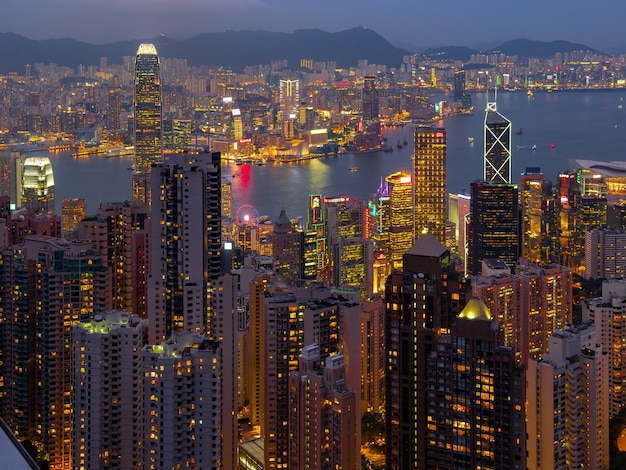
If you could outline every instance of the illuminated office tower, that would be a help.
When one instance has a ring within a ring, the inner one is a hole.
[[[162,134],[162,96],[160,70],[160,63],[155,46],[151,44],[141,44],[138,49],[135,62],[134,93],[134,134],[135,156],[133,182],[133,199],[143,202],[149,205],[151,200],[149,176],[151,165],[162,160],[163,151]]]
[[[461,101],[465,95],[465,84],[466,74],[464,69],[454,71],[453,97],[454,101]]]
[[[173,147],[176,151],[183,152],[187,152],[191,151],[192,139],[192,121],[187,119],[173,119],[173,135],[172,139]]]
[[[330,277],[328,270],[328,260],[326,230],[326,220],[324,216],[325,212],[322,206],[322,198],[320,194],[309,195],[309,202],[307,226],[307,231],[314,233],[315,247],[315,252],[316,274],[323,281],[327,281]]]
[[[540,361],[530,360],[526,374],[527,386],[527,459],[526,466],[529,470],[585,468],[609,469],[609,398],[608,380],[610,365],[607,355],[603,353],[603,348],[597,341],[596,331],[598,327],[591,322],[584,322],[578,326],[556,331],[550,338],[549,350]]]
[[[289,463],[288,468],[318,470],[333,468],[356,470],[360,469],[360,438],[354,431],[361,417],[357,415],[355,391],[346,386],[344,377],[345,369],[343,356],[339,354],[322,359],[317,343],[303,348],[299,361],[298,369],[289,374]]]
[[[626,404],[626,362],[623,358],[626,352],[626,344],[624,344],[624,332],[626,328],[626,281],[614,279],[603,281],[602,286],[602,296],[581,301],[583,322],[591,320],[596,324],[597,340],[601,343],[603,353],[608,355],[608,362],[611,366],[608,380],[609,412],[610,418],[614,418]]]
[[[104,468],[135,469],[141,467],[142,459],[141,453],[143,409],[142,390],[143,370],[141,360],[141,352],[147,338],[148,328],[147,320],[143,320],[136,315],[114,310],[95,317],[89,322],[80,323],[73,328],[72,335],[73,376],[72,381],[72,422],[73,468]]]
[[[626,232],[620,229],[612,229],[597,228],[585,230],[585,270],[583,276],[586,279],[621,279],[626,278]]]
[[[289,284],[294,285],[302,279],[303,273],[302,259],[303,253],[303,233],[295,228],[283,209],[278,218],[274,223],[274,230],[271,235],[273,256],[274,256],[276,272]]]
[[[111,299],[106,294],[110,289],[110,271],[104,266],[101,255],[86,241],[68,242],[62,239],[33,235],[25,237],[24,244],[3,250],[0,270],[3,286],[10,286],[10,294],[2,297],[2,363],[0,369],[4,384],[0,393],[0,408],[3,418],[19,439],[28,439],[43,449],[49,457],[50,469],[58,470],[72,468],[71,434],[72,430],[71,401],[72,375],[71,332],[74,324],[90,320],[93,316],[111,309]]]
[[[539,168],[526,168],[525,172],[520,176],[520,183],[519,194],[521,214],[521,255],[536,263],[548,263],[552,259],[555,234],[554,213],[554,199],[552,189],[552,183],[541,173]]]
[[[231,110],[232,116],[232,138],[237,141],[243,139],[243,122],[242,118],[241,109],[235,108]]]
[[[153,169],[152,176],[151,271],[148,281],[148,313],[150,321],[150,344],[158,344],[176,331],[196,331],[205,334],[209,320],[212,292],[209,283],[221,274],[221,183],[220,153],[190,155],[182,154],[172,154],[167,161],[159,164]]]
[[[282,120],[288,119],[290,115],[297,113],[300,105],[300,80],[284,79],[279,80],[279,107]]]
[[[371,277],[371,263],[367,262],[371,252],[370,243],[365,237],[364,226],[365,208],[363,202],[356,200],[351,200],[347,197],[342,196],[333,198],[324,198],[325,210],[325,217],[327,221],[328,246],[331,251],[332,260],[331,267],[331,285],[338,287],[359,287],[363,295],[368,296],[370,287],[368,281]]]
[[[386,187],[383,193],[389,197],[389,226],[387,227],[389,234],[388,256],[392,269],[402,270],[402,259],[405,253],[410,249],[413,244],[413,189],[412,178],[410,174],[402,171],[388,175],[385,179]]]
[[[376,193],[370,196],[367,205],[366,221],[367,233],[367,238],[372,241],[373,249],[375,253],[382,253],[386,260],[390,250],[390,234],[389,230],[390,224],[390,198],[388,192],[388,185],[381,176],[381,183]],[[411,217],[413,212],[411,208]]]
[[[466,268],[469,274],[475,275],[481,272],[481,264],[484,259],[501,259],[512,269],[517,262],[519,249],[518,194],[517,186],[492,181],[475,181],[470,184],[471,212],[468,233],[468,256],[466,262]]]
[[[414,179],[414,238],[426,233],[432,233],[441,243],[445,243],[446,203],[446,160],[447,156],[446,143],[446,130],[441,128],[418,128],[415,132]]]
[[[556,229],[557,241],[556,252],[560,263],[572,268],[579,274],[584,273],[584,262],[585,230],[592,228],[606,226],[608,209],[607,196],[608,189],[604,177],[589,170],[576,169],[570,172],[559,174],[556,189]]]
[[[497,111],[497,107],[495,102],[488,102],[484,122],[484,180],[507,184],[511,183],[511,122]]]
[[[366,76],[364,79],[364,84],[362,92],[362,116],[364,121],[368,121],[377,120],[379,115],[379,91],[376,89],[375,76]]]
[[[138,49],[135,64],[134,92],[135,138],[135,173],[150,171],[150,166],[162,159],[162,137],[161,133],[162,117],[162,98],[160,68],[160,63],[156,49],[153,44],[141,44]]]
[[[21,200],[21,205],[29,210],[36,212],[51,213],[55,213],[55,186],[52,165],[48,157],[29,157],[24,160],[22,171]]]
[[[361,412],[384,413],[385,395],[385,371],[386,367],[384,327],[385,317],[385,309],[382,297],[376,295],[362,303],[361,310],[361,348],[362,352],[361,369],[362,392],[361,399]]]
[[[146,294],[147,272],[149,268],[145,251],[147,221],[150,215],[150,208],[144,204],[137,202],[128,201],[117,203],[102,203],[97,210],[96,216],[85,218],[78,223],[76,232],[79,238],[90,240],[95,248],[103,253],[104,261],[114,274],[112,281],[112,290],[110,294],[115,309],[130,311],[142,317],[146,315]]]
[[[221,426],[221,344],[199,333],[173,333],[171,338],[158,345],[145,346],[142,353],[144,407],[142,427],[143,435],[143,468],[150,469],[176,468],[222,469]]]
[[[64,233],[74,230],[80,221],[86,217],[86,203],[85,199],[79,198],[64,198],[62,201],[62,229]]]
[[[387,358],[387,366],[385,374],[386,468],[396,470],[411,468],[428,468],[418,459],[424,459],[425,448],[423,439],[427,430],[426,408],[421,408],[426,402],[427,389],[424,385],[427,379],[426,359],[431,351],[438,350],[433,340],[443,334],[449,334],[453,319],[462,310],[469,295],[469,287],[450,261],[449,251],[431,234],[421,235],[404,257],[402,272],[392,272],[387,281],[385,292],[385,347]],[[417,302],[407,301],[415,298],[422,299]]]
[[[233,223],[232,200],[232,183],[223,179],[221,183],[221,205],[222,227],[222,240],[233,240]]]
[[[570,269],[556,264],[542,265],[518,263],[513,274],[509,267],[500,260],[489,259],[482,262],[482,275],[475,275],[472,279],[472,294],[482,300],[488,307],[492,316],[500,326],[503,345],[514,348],[517,361],[526,364],[529,358],[537,361],[547,350],[549,336],[558,329],[562,329],[572,322],[572,273]]]
[[[107,113],[107,129],[112,130],[121,128],[120,121],[121,108],[120,99],[120,89],[111,89],[109,91]]]
[[[448,199],[448,221],[454,224],[455,228],[456,253],[460,259],[465,260],[467,248],[467,226],[471,209],[470,200],[470,196],[467,194],[454,194],[450,193]]]

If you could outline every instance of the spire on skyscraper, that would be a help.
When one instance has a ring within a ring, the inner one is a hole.
[[[510,184],[511,180],[511,122],[505,117],[497,111],[497,105],[495,101],[497,98],[497,87],[496,89],[494,102],[488,102],[487,105],[484,123],[484,180]]]

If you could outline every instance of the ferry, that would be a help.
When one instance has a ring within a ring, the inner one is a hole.
[[[356,167],[350,167],[349,170],[350,172],[354,172],[358,171],[358,168]]]
[[[134,146],[126,146],[128,147],[110,148],[106,149],[105,154],[107,158],[115,157],[128,156],[133,156],[135,153]]]

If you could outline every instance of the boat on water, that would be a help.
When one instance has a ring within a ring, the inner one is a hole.
[[[262,166],[266,165],[267,161],[265,158],[261,158],[257,160],[256,163],[258,166]]]
[[[520,127],[518,131],[516,131],[516,135],[522,135],[523,133],[522,127],[521,129]]]
[[[467,140],[469,144],[472,144],[474,142],[474,138],[472,137],[468,137]]]
[[[529,97],[533,96],[534,93],[533,92],[530,88],[527,92],[527,94]]]
[[[532,148],[532,150],[536,150],[537,146],[535,145],[533,145]]]
[[[403,141],[403,146],[404,146],[408,145],[407,139],[405,137]]]
[[[354,172],[358,171],[358,168],[356,167],[350,167],[349,170],[350,172]]]
[[[380,148],[386,153],[390,153],[394,151],[393,147],[389,145],[385,145]]]
[[[399,140],[398,143],[397,142],[396,148],[401,149],[403,148],[403,146],[401,142]]]

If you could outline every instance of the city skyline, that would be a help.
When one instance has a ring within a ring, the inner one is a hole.
[[[88,7],[76,0],[57,2],[7,0],[0,23],[0,31],[17,33],[35,39],[69,38],[99,44],[123,40],[152,38],[162,34],[181,40],[202,33],[229,30],[262,30],[282,32],[316,28],[334,32],[361,26],[374,30],[396,45],[422,47],[452,45],[473,47],[487,43],[496,43],[518,38],[546,41],[565,40],[584,43],[599,50],[624,45],[619,34],[621,30],[620,19],[626,11],[626,6],[605,0],[591,4],[580,2],[565,12],[561,6],[533,0],[512,6],[507,3],[496,4],[483,2],[468,4],[455,0],[446,9],[456,13],[446,18],[438,4],[386,3],[388,14],[381,15],[379,4],[347,2],[334,3],[324,0],[312,4],[296,4],[282,0],[243,0],[202,2],[198,0],[187,0],[183,6],[166,1],[152,2],[136,0],[131,3],[118,0],[92,4]],[[415,18],[419,18],[420,28],[415,28]],[[515,21],[497,21],[498,18],[509,18]],[[327,14],[330,8],[335,14]]]

